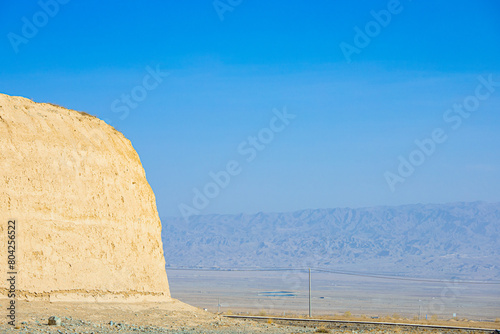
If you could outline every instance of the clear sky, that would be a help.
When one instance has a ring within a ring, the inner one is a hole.
[[[183,213],[252,213],[260,211],[288,211],[310,208],[349,207],[484,200],[500,202],[500,1],[462,1],[271,1],[245,0],[147,1],[43,0],[39,1],[2,1],[0,13],[0,92],[27,97],[39,102],[50,102],[98,116],[125,134],[138,152],[156,196],[160,216],[179,216]],[[220,170],[218,184],[211,177]]]

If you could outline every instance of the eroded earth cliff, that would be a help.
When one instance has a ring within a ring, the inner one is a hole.
[[[16,262],[18,296],[25,299],[112,301],[152,301],[170,298],[161,238],[161,224],[158,216],[154,194],[147,180],[138,155],[127,138],[103,121],[87,114],[53,105],[34,102],[28,99],[0,94],[0,246],[1,257],[0,274],[0,294],[5,296],[7,291],[7,226],[9,218],[16,221]]]

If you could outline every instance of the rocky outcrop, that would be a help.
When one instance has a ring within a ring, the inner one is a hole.
[[[170,298],[161,238],[161,224],[158,216],[154,194],[147,180],[138,155],[127,138],[102,120],[84,113],[49,104],[36,103],[28,99],[0,94],[0,249],[2,261],[0,267],[0,293],[5,296],[8,288],[5,278],[7,274],[7,226],[9,218],[16,220],[16,286],[19,297],[29,299],[109,301],[158,301]]]

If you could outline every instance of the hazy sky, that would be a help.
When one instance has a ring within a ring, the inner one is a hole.
[[[129,137],[141,157],[148,179],[155,192],[160,216],[180,216],[182,210],[192,213],[230,213],[268,211],[287,211],[309,208],[344,207],[483,200],[500,202],[500,3],[496,1],[258,1],[254,0],[154,1],[41,0],[1,2],[0,92],[86,111],[105,120]],[[218,184],[211,179],[218,175]]]

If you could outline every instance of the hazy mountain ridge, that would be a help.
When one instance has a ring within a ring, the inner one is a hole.
[[[220,267],[321,267],[339,270],[347,270],[428,277],[492,279],[500,279],[500,248],[499,244],[500,226],[500,203],[471,202],[473,203],[427,204],[352,209],[346,208],[305,210],[288,213],[259,213],[252,215],[215,215],[193,216],[187,224],[183,218],[162,218],[164,250],[167,257],[167,266]]]

